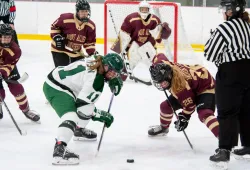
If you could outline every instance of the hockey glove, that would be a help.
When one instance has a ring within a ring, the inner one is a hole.
[[[108,81],[108,82],[111,92],[113,92],[116,97],[120,92],[123,85],[123,82],[120,76],[119,76],[117,77],[116,77]]]
[[[171,29],[169,28],[169,24],[166,22],[165,22],[161,24],[162,28],[162,32],[161,37],[163,39],[168,39],[171,34]]]
[[[176,128],[178,132],[182,131],[187,128],[189,122],[190,116],[185,115],[182,113],[181,112],[178,116],[178,120],[174,122],[175,126],[175,128]]]
[[[96,114],[92,117],[93,122],[94,121],[104,122],[104,123],[108,129],[110,127],[114,120],[113,116],[108,112],[101,110],[97,109],[96,108],[94,113]]]
[[[65,39],[62,35],[58,34],[54,36],[53,39],[54,40],[56,44],[56,48],[60,49],[62,49],[60,50],[65,49]]]

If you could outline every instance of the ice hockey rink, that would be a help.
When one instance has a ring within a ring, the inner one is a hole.
[[[36,110],[41,116],[41,124],[35,124],[26,119],[19,109],[14,97],[10,93],[6,84],[6,99],[5,101],[20,127],[23,131],[27,131],[27,136],[20,136],[4,107],[4,117],[0,122],[0,170],[62,170],[66,169],[77,170],[179,170],[211,170],[215,168],[210,167],[209,156],[213,154],[217,146],[217,140],[207,128],[199,121],[197,113],[193,113],[192,117],[186,132],[194,147],[194,151],[190,148],[182,132],[177,132],[172,123],[168,136],[153,138],[148,137],[147,132],[149,126],[159,124],[159,104],[166,99],[164,93],[151,86],[129,82],[124,83],[123,88],[119,96],[115,97],[112,105],[111,112],[114,116],[115,120],[111,128],[106,129],[100,151],[97,157],[95,156],[100,135],[102,130],[103,124],[98,122],[90,122],[87,127],[98,133],[98,140],[93,142],[88,141],[82,142],[70,141],[69,148],[80,155],[80,165],[76,166],[55,166],[51,165],[53,149],[55,143],[56,131],[60,121],[53,109],[47,104],[42,90],[42,86],[47,74],[52,70],[53,66],[49,41],[27,41],[21,40],[20,45],[23,51],[22,56],[18,64],[20,74],[27,72],[30,76],[28,80],[23,83],[32,109]],[[111,96],[110,88],[106,85],[104,91],[96,106],[101,109],[107,110]],[[229,167],[230,170],[250,170],[249,163],[242,161],[237,161],[232,157]],[[204,61],[204,63],[213,74],[216,72],[216,68]],[[135,159],[134,163],[127,163],[126,159]],[[103,46],[98,45],[98,51],[102,53]],[[203,57],[201,52],[195,54]]]

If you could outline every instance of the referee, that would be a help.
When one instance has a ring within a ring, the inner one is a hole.
[[[241,141],[243,148],[239,149],[233,151],[234,155],[243,156],[250,153],[250,23],[249,14],[245,11],[246,1],[244,0],[221,0],[220,4],[223,14],[225,22],[219,25],[213,33],[205,46],[205,58],[209,61],[213,62],[217,65],[218,69],[216,76],[216,89],[215,91],[218,115],[219,127],[219,147],[214,155],[210,157],[210,161],[214,162],[217,165],[221,163],[227,165],[227,163],[230,159],[230,152],[233,147],[238,145],[238,133],[240,133]]]
[[[13,38],[15,42],[19,45],[16,32],[14,26],[14,21],[16,14],[16,8],[14,0],[0,0],[0,21],[2,21],[6,24],[9,24],[12,28],[14,31]]]

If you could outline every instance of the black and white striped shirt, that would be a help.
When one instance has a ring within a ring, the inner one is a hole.
[[[250,24],[240,18],[236,18],[238,19],[233,19],[229,21],[224,22],[224,23],[219,25],[205,45],[204,53],[205,57],[208,61],[214,62],[217,66],[226,62],[232,62],[237,61],[243,59],[250,59]]]
[[[10,15],[9,18],[9,22],[12,23],[13,23],[16,15],[16,9],[14,0],[0,0],[0,16],[3,16]]]

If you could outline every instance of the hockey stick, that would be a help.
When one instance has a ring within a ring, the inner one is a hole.
[[[178,116],[171,103],[169,99],[169,97],[166,91],[164,89],[164,92],[166,96],[173,111],[176,117],[177,119],[178,117]],[[193,146],[190,141],[184,129],[183,131],[184,135],[189,144],[189,146],[190,146],[192,150],[194,150]]]
[[[20,134],[20,135],[25,136],[27,135],[27,132],[26,131],[22,131],[19,127],[11,113],[7,105],[3,99],[1,95],[0,94],[0,99],[4,105],[12,120],[16,128]]]
[[[99,152],[103,137],[106,126],[105,123],[104,123],[101,135],[98,145],[97,151],[95,155],[96,158]],[[107,112],[111,112],[110,111],[112,104],[114,96],[114,94],[113,92],[110,100],[109,107]]]
[[[126,54],[123,52],[121,52],[121,55],[125,62],[125,66],[127,71],[129,75],[129,77],[131,80],[135,80],[135,82],[139,82],[146,85],[150,86],[152,85],[151,81],[147,82],[137,78],[132,75],[132,70],[131,70],[129,62],[127,56],[126,58]],[[109,12],[111,19],[111,20],[113,24],[115,32],[117,36],[119,35],[117,31],[115,23],[110,9],[109,8]]]
[[[133,76],[131,76],[131,79],[137,81],[135,82],[139,82],[148,86],[151,86],[153,84],[151,82],[147,82],[137,78]]]
[[[26,81],[29,77],[29,76],[26,72],[17,80],[13,80],[6,78],[8,79],[4,79],[5,82],[10,83],[17,84],[21,84]]]

